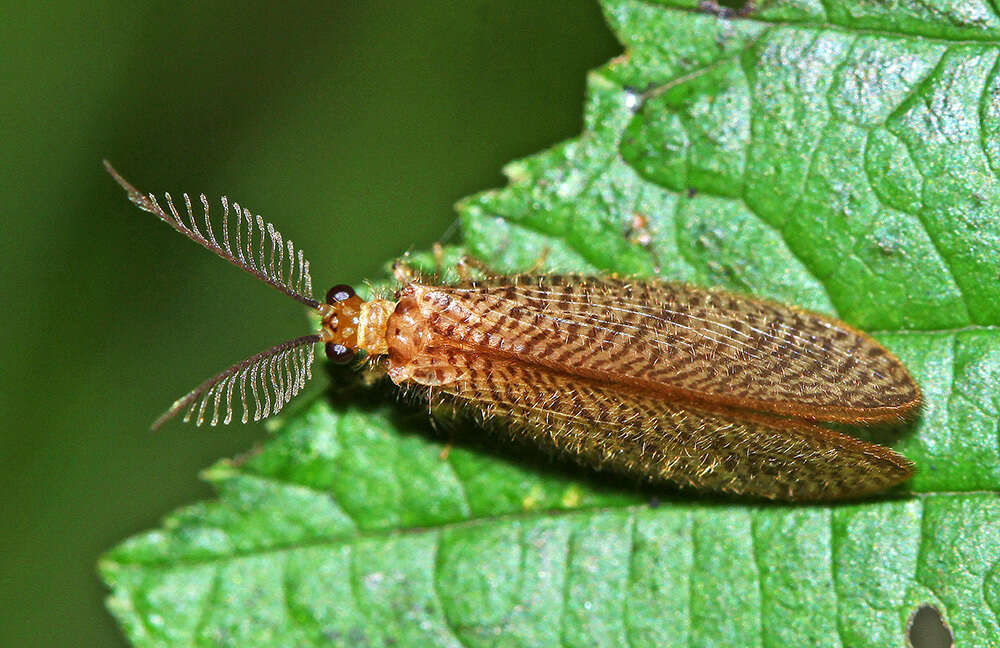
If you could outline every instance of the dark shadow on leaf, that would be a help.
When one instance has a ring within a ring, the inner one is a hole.
[[[880,445],[891,446],[899,441],[907,439],[916,434],[920,418],[918,417],[903,423],[891,423],[871,425],[863,427],[837,425],[832,427],[844,433],[866,441]]]

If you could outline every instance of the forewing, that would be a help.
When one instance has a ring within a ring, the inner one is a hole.
[[[501,277],[426,290],[436,312],[430,320],[438,335],[470,347],[486,348],[568,373],[626,384],[716,406],[720,404],[820,420],[859,422],[900,419],[919,405],[920,391],[900,361],[871,337],[831,318],[766,301],[674,283],[552,276]]]
[[[700,489],[785,500],[829,500],[858,497],[890,487],[910,477],[913,465],[895,452],[819,426],[769,416],[708,411],[675,405],[654,393],[623,389],[533,365],[471,353],[459,348],[430,348],[406,368],[407,384],[429,386],[433,403],[453,403],[457,408],[495,422],[510,435],[567,456],[589,466]]]

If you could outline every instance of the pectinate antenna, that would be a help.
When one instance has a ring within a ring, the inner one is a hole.
[[[178,232],[292,298],[315,309],[320,308],[320,302],[313,300],[309,263],[290,240],[285,241],[273,225],[236,203],[222,197],[221,237],[217,238],[210,215],[209,202],[204,194],[200,194],[204,232],[200,229],[188,194],[183,194],[184,215],[177,208],[170,194],[165,194],[166,210],[160,205],[155,195],[142,193],[122,177],[108,162],[104,161],[105,168],[114,179],[127,193],[130,200],[141,209],[155,215]],[[235,222],[230,224],[230,212]]]
[[[233,396],[237,385],[242,412],[241,419],[244,424],[251,418],[256,421],[278,413],[294,397],[299,393],[311,376],[311,366],[314,360],[314,345],[320,341],[320,336],[313,334],[286,341],[247,358],[212,377],[178,400],[154,422],[151,429],[156,430],[173,417],[184,411],[184,422],[194,421],[199,426],[206,422],[213,426],[219,423],[229,424],[233,417]],[[248,400],[247,386],[249,382],[252,399]]]
[[[221,222],[213,226],[208,200],[204,194],[199,195],[203,213],[200,226],[188,194],[183,194],[183,207],[179,210],[170,194],[165,194],[165,210],[153,194],[142,193],[122,177],[106,160],[106,170],[127,193],[130,200],[140,208],[155,215],[181,234],[292,298],[317,310],[325,306],[311,297],[312,288],[308,262],[290,240],[285,240],[271,223],[223,196]],[[234,396],[238,395],[242,408],[241,419],[244,424],[251,418],[256,421],[275,415],[302,390],[311,376],[311,366],[314,360],[314,346],[322,337],[314,334],[288,340],[254,355],[218,373],[175,402],[151,427],[155,430],[183,411],[183,420],[213,425],[232,422]]]

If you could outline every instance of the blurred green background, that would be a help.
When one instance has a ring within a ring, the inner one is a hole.
[[[590,0],[417,3],[284,3],[279,7],[230,2],[188,7],[168,2],[34,5],[9,3],[0,22],[2,239],[5,339],[2,351],[3,529],[0,533],[1,646],[113,646],[125,643],[103,605],[104,590],[94,571],[99,554],[130,534],[152,527],[168,510],[211,495],[196,473],[218,458],[246,450],[267,434],[260,425],[200,429],[173,424],[153,435],[147,426],[170,402],[210,374],[272,343],[304,332],[305,318],[297,305],[225,264],[130,205],[99,164],[104,156],[143,191],[229,195],[273,222],[308,253],[317,295],[334,283],[378,276],[385,259],[440,239],[455,219],[450,204],[464,195],[503,183],[500,166],[580,132],[585,73],[621,51]]]

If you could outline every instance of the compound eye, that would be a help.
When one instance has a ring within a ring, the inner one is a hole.
[[[345,364],[350,362],[354,356],[354,351],[343,344],[331,343],[333,342],[325,344],[325,352],[329,360],[336,364]]]
[[[331,305],[337,303],[345,301],[355,295],[355,292],[351,286],[343,284],[339,284],[331,288],[326,295],[326,302]]]

